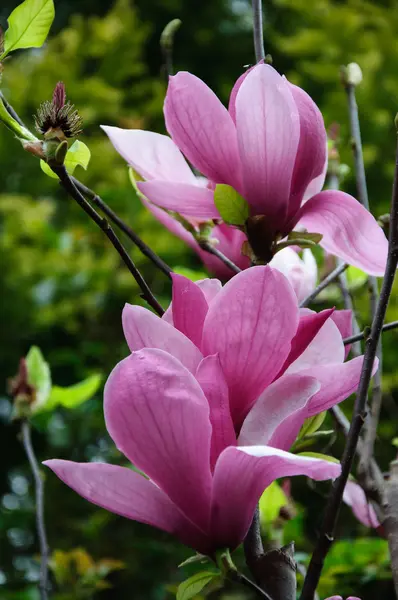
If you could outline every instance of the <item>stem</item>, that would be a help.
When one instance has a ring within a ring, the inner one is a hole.
[[[26,453],[33,476],[35,485],[36,509],[36,524],[41,556],[39,588],[41,600],[47,600],[48,596],[48,573],[49,551],[47,540],[44,517],[44,484],[38,463],[34,451],[31,438],[31,430],[30,423],[26,420],[22,422],[21,430],[23,445]]]
[[[134,230],[125,223],[102,199],[102,198],[74,177],[69,177],[74,185],[83,195],[91,200],[115,225],[117,225],[138,248],[142,253],[144,255],[151,260],[153,264],[167,276],[171,278],[172,269],[153,251],[148,247],[134,231]]]
[[[229,268],[236,274],[241,272],[241,269],[236,265],[227,257],[214,246],[207,240],[200,240],[198,243],[202,249],[218,258]]]
[[[264,554],[264,550],[261,535],[259,506],[257,505],[249,530],[243,543],[246,562],[249,568]]]
[[[398,461],[394,460],[390,466],[390,478],[386,485],[386,502],[384,507],[386,516],[384,523],[386,529],[391,560],[391,568],[395,591],[396,596],[398,597]]]
[[[318,295],[322,291],[331,283],[342,273],[347,269],[349,265],[345,263],[342,263],[331,272],[314,290],[310,295],[301,302],[300,308],[305,307],[313,301]]]
[[[255,583],[248,578],[243,574],[238,571],[232,570],[228,572],[228,579],[237,583],[239,583],[249,588],[256,593],[257,596],[267,600],[273,600],[269,594],[263,590]]]
[[[256,63],[264,59],[265,57],[264,47],[263,32],[262,4],[262,0],[252,0],[253,14],[253,34]]]
[[[26,129],[27,129],[25,125],[22,120],[13,108],[8,102],[1,91],[0,92],[0,97],[3,103],[5,108],[12,118],[22,127]]]
[[[347,345],[357,341],[362,340],[366,338],[368,334],[368,330],[365,330],[355,335],[348,337],[343,340],[344,345]],[[398,321],[393,321],[382,326],[382,333],[389,331],[393,329],[398,328]]]
[[[355,166],[356,179],[358,198],[362,205],[369,211],[369,202],[366,179],[366,174],[364,164],[358,108],[356,100],[355,89],[355,85],[348,83],[344,86],[347,94],[349,115]],[[374,377],[374,381],[371,405],[369,414],[365,422],[364,447],[364,452],[359,467],[360,471],[366,472],[371,457],[373,452],[382,401],[381,373],[382,371],[382,345],[380,339],[377,351],[377,355],[379,362],[379,368]],[[378,285],[376,276],[369,276],[369,288],[370,304],[372,320],[374,320],[377,307],[378,295]]]
[[[105,234],[112,244],[136,281],[142,292],[142,296],[157,313],[161,317],[164,313],[163,309],[151,291],[145,280],[121,243],[117,237],[114,231],[105,218],[101,217],[87,201],[74,184],[63,165],[59,167],[51,167],[59,178],[62,186],[65,190],[81,207]]]
[[[336,480],[328,500],[321,529],[321,533],[311,559],[305,580],[300,600],[312,600],[320,578],[325,558],[333,542],[335,529],[344,490],[352,465],[365,415],[366,402],[379,340],[391,292],[398,263],[398,146],[397,144],[396,161],[390,219],[389,249],[385,274],[375,316],[372,323],[371,332],[366,342],[364,358],[360,381],[355,403],[353,417],[350,427],[341,463],[342,469],[340,477]]]

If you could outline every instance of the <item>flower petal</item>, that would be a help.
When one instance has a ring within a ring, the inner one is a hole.
[[[348,337],[352,335],[353,331],[353,315],[351,310],[336,310],[331,317],[334,322],[338,328],[343,339]],[[345,345],[345,358],[347,357],[351,348],[351,345]]]
[[[298,302],[300,302],[310,294],[316,286],[317,276],[317,266],[316,261],[310,249],[304,249],[302,259],[296,251],[291,248],[287,247],[276,253],[270,262],[270,266],[277,269],[287,277],[293,288],[297,296]]]
[[[173,273],[172,276],[173,285],[172,296],[172,306],[174,327],[180,331],[196,345],[200,350],[202,340],[203,324],[208,311],[208,304],[204,295],[199,286],[185,277],[181,275]]]
[[[209,403],[210,411],[210,419],[212,427],[211,460],[211,467],[213,469],[220,454],[227,446],[236,446],[236,437],[230,411],[228,387],[217,354],[203,359],[199,366],[196,374],[196,378],[206,396]]]
[[[248,269],[233,277],[224,287],[211,304],[204,325],[202,346],[204,355],[219,354],[222,367],[229,386],[231,410],[235,425],[239,427],[254,402],[267,385],[273,380],[285,361],[290,349],[290,343],[297,329],[298,319],[297,301],[291,286],[283,275],[270,267],[257,266]]]
[[[300,126],[298,111],[288,84],[270,65],[258,64],[246,77],[241,85],[236,98],[236,124],[238,135],[239,150],[242,163],[244,194],[252,209],[252,214],[259,214],[268,216],[276,230],[282,230],[288,213],[291,180],[299,142]]]
[[[165,351],[176,357],[185,367],[193,373],[195,373],[202,356],[197,347],[184,335],[174,327],[147,309],[138,306],[126,304],[123,310],[122,317],[123,328],[125,337],[131,352],[147,348],[157,348]]]
[[[174,235],[179,238],[189,246],[196,251],[199,248],[198,244],[191,233],[178,221],[164,210],[158,207],[141,196],[140,199],[143,204],[153,215],[156,219]]]
[[[213,198],[214,192],[207,188],[196,185],[154,180],[155,181],[137,182],[137,186],[141,192],[152,202],[159,207],[176,212],[182,215],[200,220],[220,219],[219,213],[215,206]]]
[[[292,215],[299,209],[305,192],[308,187],[314,179],[322,175],[325,179],[324,171],[325,163],[327,160],[327,136],[322,114],[316,105],[307,93],[301,88],[290,83],[287,83],[292,94],[299,113],[300,123],[300,137],[292,180],[291,194],[289,211]],[[317,184],[322,186],[316,191],[318,192],[322,189],[323,181],[317,180]]]
[[[388,247],[387,239],[373,216],[357,201],[351,196],[343,192],[332,190],[328,190],[318,194],[305,203],[298,216],[298,225],[305,227],[308,231],[321,233],[323,237],[320,244],[325,250],[337,256],[350,264],[363,270],[370,275],[383,276],[385,270]]]
[[[170,137],[153,132],[134,129],[123,129],[116,127],[102,126],[116,150],[144,179],[150,180],[154,179],[175,182],[187,183],[195,185],[195,177],[180,151]]]
[[[181,72],[170,78],[164,107],[164,111],[167,129],[176,144],[192,164],[202,173],[211,180],[217,183],[224,183],[230,185],[239,191],[241,187],[241,170],[235,126],[227,110],[212,91],[202,80],[187,72]]]
[[[228,110],[235,124],[236,122],[236,98],[239,90],[243,82],[246,78],[249,73],[254,69],[256,65],[253,66],[246,70],[236,81],[231,91],[228,108]],[[260,63],[264,63],[261,60]]]
[[[264,446],[249,446],[251,447],[228,448],[222,453],[216,465],[213,482],[212,505],[212,537],[216,536],[219,546],[234,548],[244,539],[251,523],[256,505],[265,488],[278,478],[299,475],[305,475],[316,480],[322,480],[335,478],[339,475],[341,470],[340,465],[313,458],[294,455],[275,448]]]
[[[343,495],[343,501],[352,508],[352,511],[357,519],[365,526],[373,528],[378,528],[380,524],[374,509],[371,503],[367,498],[361,486],[353,481],[348,480],[345,487]]]
[[[155,349],[146,349],[132,354],[117,365],[106,383],[104,394],[104,411],[107,428],[118,449],[126,455],[133,464],[148,475],[193,522],[206,531],[208,526],[210,491],[211,487],[210,456],[211,431],[208,402],[195,378],[179,361],[165,352]]]
[[[306,406],[309,400],[320,388],[320,384],[312,377],[294,374],[292,375],[283,375],[264,390],[248,414],[242,426],[238,440],[239,444],[243,446],[252,445],[268,445],[285,449],[290,447],[292,442],[285,446],[285,437],[278,435],[278,428],[287,418]],[[300,420],[299,429],[304,421],[305,415]],[[293,441],[298,435],[295,429]]]
[[[62,481],[87,500],[109,511],[133,520],[156,527],[172,534],[179,538],[181,542],[198,550],[203,553],[209,545],[209,541],[203,533],[181,513],[164,492],[152,482],[141,475],[128,468],[113,465],[97,463],[78,463],[70,461],[53,459],[44,462]]]
[[[247,239],[245,234],[239,230],[221,223],[213,228],[211,235],[211,239],[217,241],[216,248],[221,252],[242,270],[247,269],[250,265],[250,259],[242,254],[242,245]],[[198,254],[209,271],[213,273],[218,277],[225,279],[230,279],[235,273],[217,257],[205,251],[200,249]]]
[[[203,294],[206,300],[209,305],[222,288],[221,282],[217,279],[204,279],[195,282],[195,285],[199,287]],[[169,306],[163,315],[161,319],[173,325],[174,324],[172,302],[171,302]]]

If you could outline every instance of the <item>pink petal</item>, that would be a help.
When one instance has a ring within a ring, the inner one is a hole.
[[[135,129],[122,129],[117,127],[101,126],[108,136],[116,150],[126,161],[131,166],[145,179],[150,180],[154,179],[175,182],[187,183],[195,185],[196,179],[180,151],[171,139],[167,136],[152,132]]]
[[[322,191],[325,181],[327,173],[328,166],[328,162],[327,153],[326,154],[325,161],[322,172],[319,176],[313,179],[307,187],[304,193],[303,200],[302,202],[304,203],[314,196]]]
[[[195,282],[195,285],[199,287],[203,294],[208,305],[212,301],[222,288],[221,282],[217,279],[204,279]],[[173,316],[172,301],[169,306],[163,315],[161,319],[173,325],[174,323]]]
[[[276,230],[282,230],[288,213],[291,182],[299,142],[300,128],[298,111],[288,84],[270,65],[258,64],[247,76],[240,87],[236,99],[236,122],[240,155],[242,163],[244,190],[244,196],[251,206],[253,214],[260,214],[268,216]]]
[[[126,304],[123,310],[122,317],[123,328],[125,337],[131,352],[145,348],[157,348],[165,351],[176,357],[185,367],[193,373],[195,373],[202,356],[197,347],[183,334],[171,325],[147,309],[137,306]]]
[[[320,193],[309,200],[302,208],[298,216],[298,226],[305,227],[308,231],[321,233],[323,237],[320,244],[326,251],[337,256],[350,264],[359,268],[371,275],[380,276],[384,275],[388,248],[388,242],[383,232],[372,215],[357,201],[351,196],[343,192],[333,190],[329,190]]]
[[[306,406],[309,400],[320,388],[320,384],[312,377],[294,374],[292,375],[284,375],[271,384],[260,396],[248,414],[242,426],[238,441],[240,445],[268,445],[280,448],[288,449],[295,439],[300,428],[304,421],[305,416],[300,417],[300,422],[294,430],[293,439],[289,444],[285,439],[290,436],[288,431],[284,431],[281,437],[280,427],[287,418]]]
[[[241,187],[241,170],[235,126],[228,112],[215,95],[202,80],[187,72],[181,72],[170,78],[164,109],[167,130],[179,148],[193,165],[202,173],[212,181],[231,185],[239,191]]]
[[[236,100],[238,92],[243,82],[246,78],[249,73],[254,69],[256,64],[248,69],[238,78],[233,87],[231,91],[229,102],[228,110],[234,122],[236,123]],[[260,61],[261,63],[264,61]]]
[[[288,247],[276,253],[270,262],[270,266],[277,269],[287,277],[293,288],[297,296],[298,302],[300,302],[310,294],[316,286],[317,278],[317,266],[316,261],[310,249],[304,249],[302,259],[297,252],[291,248]]]
[[[208,311],[208,304],[204,295],[199,286],[182,275],[172,274],[173,286],[172,296],[173,312],[173,319],[174,327],[180,331],[196,345],[200,350],[202,338],[203,324]]]
[[[69,461],[53,459],[44,462],[61,480],[87,500],[107,510],[130,519],[156,527],[172,534],[179,538],[182,543],[204,552],[209,546],[209,542],[204,533],[185,517],[162,490],[149,480],[130,469],[114,465],[95,463],[78,463]]]
[[[210,460],[211,429],[208,402],[195,378],[179,361],[165,352],[155,349],[146,349],[132,354],[117,365],[109,377],[104,390],[104,410],[107,429],[119,450],[125,454],[133,464],[148,475],[190,519],[203,529],[207,531],[211,483]]]
[[[250,446],[252,447],[227,448],[221,455],[216,465],[213,482],[212,505],[212,537],[217,539],[220,546],[235,548],[244,538],[250,525],[256,505],[263,491],[275,480],[282,477],[288,477],[296,475],[305,475],[316,480],[323,480],[337,477],[341,470],[340,465],[317,459],[295,455],[267,446]]]
[[[190,184],[160,181],[148,181],[146,182],[137,182],[137,186],[142,194],[148,199],[156,205],[164,209],[173,211],[188,217],[193,217],[200,220],[220,219],[219,213],[215,206],[213,198],[214,192],[206,188]]]
[[[340,333],[331,316],[334,309],[326,309],[320,313],[316,313],[308,309],[300,309],[300,325],[296,336],[297,342],[292,344],[292,351],[288,359],[290,364],[287,370],[289,373],[302,371],[304,369],[321,365],[328,365],[331,363],[343,363],[345,355],[344,347]],[[305,336],[303,342],[299,337],[300,329],[302,329]]]
[[[156,219],[174,235],[179,238],[189,246],[196,251],[199,247],[196,241],[191,233],[185,229],[185,227],[173,217],[164,210],[151,203],[141,196],[140,198],[142,203],[153,215]]]
[[[211,466],[213,470],[220,453],[227,447],[236,445],[236,437],[230,411],[228,387],[217,354],[203,359],[199,366],[196,374],[196,378],[206,396],[209,403],[210,411],[210,419],[212,427],[211,460]]]
[[[306,92],[299,87],[289,83],[288,84],[298,110],[300,119],[300,137],[292,180],[291,195],[289,211],[292,215],[299,209],[305,192],[307,188],[316,177],[323,176],[325,163],[327,160],[327,136],[322,115],[317,106]]]
[[[258,266],[246,270],[233,277],[224,287],[211,304],[204,325],[202,346],[204,355],[218,353],[229,386],[231,409],[235,425],[239,426],[257,397],[274,378],[285,361],[290,350],[290,343],[297,329],[298,319],[297,301],[291,286],[283,275],[269,267]]]
[[[348,479],[343,495],[343,500],[347,505],[351,507],[356,518],[363,524],[368,527],[374,528],[378,528],[380,524],[374,509],[371,503],[367,498],[362,488],[356,483]]]
[[[329,308],[318,313],[305,309],[300,309],[300,319],[298,328],[296,334],[293,339],[291,349],[286,361],[281,370],[281,374],[289,368],[289,372],[295,372],[311,363],[315,354],[315,364],[326,355],[326,360],[328,364],[332,355],[335,362],[334,352],[336,346],[339,351],[341,344],[341,338],[338,338],[339,347],[336,342],[329,351],[329,347],[325,347],[326,342],[333,341],[337,334],[337,329],[333,323],[326,325],[335,308]]]
[[[338,328],[343,339],[348,337],[352,335],[353,331],[353,316],[351,310],[336,310],[331,317],[334,322]],[[347,357],[351,348],[351,345],[345,345],[345,358]]]
[[[236,228],[228,226],[223,223],[214,227],[211,234],[211,239],[217,241],[216,248],[221,252],[242,270],[250,267],[250,260],[242,254],[242,245],[247,238],[245,234]],[[234,272],[215,256],[205,251],[200,249],[198,253],[203,262],[209,271],[213,273],[218,277],[225,279],[229,279],[234,276]]]

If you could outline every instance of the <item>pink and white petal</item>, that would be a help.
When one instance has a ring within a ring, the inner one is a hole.
[[[166,321],[162,319],[147,309],[134,305],[126,304],[123,310],[122,317],[123,331],[130,350],[132,352],[146,348],[157,348],[165,351],[177,358],[190,372],[195,373],[198,365],[202,358],[201,353],[191,340]]]
[[[348,337],[352,335],[353,331],[353,316],[351,310],[336,310],[331,317],[334,322],[338,328],[343,339]],[[345,345],[345,357],[346,359],[351,348],[351,345]]]
[[[293,374],[291,375],[284,375],[275,381],[265,389],[249,412],[244,421],[239,435],[238,442],[240,446],[257,445],[267,445],[281,447],[280,440],[277,434],[279,426],[290,416],[306,406],[311,397],[320,390],[320,384],[312,377]],[[305,418],[303,417],[300,427]]]
[[[236,437],[229,406],[229,396],[228,387],[217,355],[212,355],[203,359],[199,366],[196,374],[196,378],[200,385],[209,403],[210,411],[210,420],[212,427],[211,458],[211,466],[212,471],[220,454],[227,446],[236,446]]]
[[[235,125],[230,115],[214,93],[202,80],[187,72],[181,72],[170,78],[164,108],[166,127],[174,141],[191,163],[208,178],[214,182],[229,184],[240,192],[241,188],[241,170]]]
[[[293,170],[299,143],[300,129],[299,114],[288,84],[270,65],[259,64],[251,70],[242,83],[236,97],[236,124],[238,135],[239,150],[242,164],[244,195],[251,207],[253,215],[259,214],[268,216],[272,223],[273,229],[282,231],[288,212],[290,190]]]
[[[371,528],[378,528],[380,524],[374,509],[371,503],[367,498],[361,486],[353,481],[348,480],[343,495],[343,500],[347,505],[351,507],[352,511],[357,519],[364,525]]]
[[[196,345],[199,349],[201,348],[202,334],[204,321],[208,311],[208,304],[204,295],[199,286],[187,278],[181,275],[173,273],[172,276],[173,285],[172,292],[172,301],[173,321],[174,327],[182,333]]]
[[[194,250],[196,251],[199,247],[196,241],[190,232],[186,230],[184,226],[164,210],[158,207],[154,204],[146,200],[144,197],[140,196],[141,201],[146,208],[151,212],[156,219],[174,235],[179,238]]]
[[[205,534],[183,515],[163,491],[148,479],[128,468],[119,466],[99,463],[80,463],[69,461],[55,459],[44,462],[61,480],[88,501],[109,511],[130,519],[156,527],[174,535],[183,543],[196,549],[201,552],[206,552],[210,545],[209,541]]]
[[[248,269],[233,277],[218,294],[211,304],[204,324],[202,346],[204,355],[219,353],[220,360],[230,391],[230,405],[235,426],[239,427],[253,404],[263,390],[274,379],[289,354],[291,340],[295,334],[298,323],[298,315],[297,300],[293,290],[285,277],[277,271],[267,266],[256,266]]]
[[[117,127],[101,126],[117,151],[144,179],[150,180],[154,179],[196,185],[196,178],[180,151],[170,137],[154,132],[135,129],[122,129]]]
[[[211,530],[221,547],[236,548],[244,538],[251,523],[256,505],[263,491],[275,480],[282,477],[288,477],[296,475],[305,475],[316,480],[334,479],[339,475],[341,470],[340,465],[313,458],[294,455],[284,451],[266,446],[252,446],[248,447],[227,448],[221,455],[216,465],[213,481]]]
[[[297,217],[297,225],[304,227],[311,232],[317,232],[323,235],[320,245],[328,252],[361,269],[370,275],[383,276],[385,270],[388,248],[388,243],[383,231],[377,223],[374,217],[356,200],[346,193],[334,190],[328,190],[320,193],[309,200],[301,209]]]
[[[299,303],[310,294],[316,286],[317,276],[317,264],[311,250],[305,249],[303,253],[303,258],[300,258],[299,254],[291,248],[288,247],[276,253],[270,262],[270,266],[277,269],[287,277],[295,292]]]
[[[311,198],[322,191],[325,181],[327,173],[328,166],[327,151],[326,153],[326,159],[323,168],[322,173],[317,177],[313,179],[307,187],[304,193],[302,203],[306,202]]]
[[[288,83],[298,110],[300,121],[300,137],[298,149],[293,172],[289,212],[292,216],[296,213],[300,207],[306,190],[313,180],[323,175],[325,164],[327,160],[327,136],[323,118],[319,109],[307,93],[301,88],[290,83]]]
[[[245,234],[239,230],[222,223],[214,227],[211,234],[211,239],[217,241],[216,248],[220,251],[236,265],[242,270],[249,268],[250,264],[250,259],[242,254],[242,245],[247,239]],[[199,254],[203,262],[209,271],[213,273],[218,277],[225,279],[230,279],[235,273],[218,258],[210,253],[200,250]]]
[[[192,374],[174,357],[161,350],[146,349],[134,353],[119,363],[112,372],[105,386],[104,395],[104,410],[107,429],[119,450],[136,466],[150,477],[189,518],[206,532],[208,525],[211,482],[210,460],[211,428],[208,402],[200,386]]]
[[[249,73],[254,69],[256,65],[254,65],[248,69],[241,75],[239,77],[236,81],[231,91],[228,108],[228,110],[235,124],[236,122],[236,98],[239,90],[243,82],[246,78]],[[263,63],[262,59],[259,63]]]
[[[340,332],[338,328],[331,317],[334,309],[327,309],[319,313],[315,313],[307,309],[301,309],[300,312],[301,317],[300,322],[308,319],[310,324],[313,317],[315,327],[318,319],[321,324],[321,316],[325,316],[326,318],[323,324],[303,350],[292,355],[292,361],[287,370],[288,373],[300,372],[304,369],[321,365],[328,365],[331,363],[343,363],[345,356],[345,351]],[[298,343],[298,349],[301,349]]]
[[[363,356],[360,356],[342,364],[320,365],[300,371],[300,374],[312,376],[320,382],[321,388],[319,392],[313,396],[307,406],[308,412],[308,416],[312,416],[328,409],[347,398],[358,389],[359,382],[362,368]],[[376,358],[373,368],[373,376],[378,367],[378,362]]]
[[[167,210],[173,211],[185,216],[194,218],[200,220],[219,219],[220,215],[214,204],[214,192],[208,188],[182,183],[168,182],[156,180],[144,182],[137,182],[137,186],[142,194],[157,206]]]
[[[222,286],[221,282],[217,279],[213,278],[210,278],[197,281],[196,284],[201,289],[204,294],[207,301],[208,305],[214,300],[218,293],[222,290]]]
[[[333,322],[329,325],[326,325],[334,311],[334,307],[317,313],[308,309],[300,309],[300,319],[297,331],[292,341],[291,348],[289,355],[281,370],[280,374],[289,369],[289,372],[296,372],[306,367],[308,363],[312,364],[313,354],[315,354],[318,360],[322,360],[325,353],[328,365],[330,361],[330,356],[335,362],[334,353],[337,347],[338,352],[340,348],[335,340],[338,332],[336,327]],[[334,342],[330,350],[322,345],[329,341]],[[339,352],[336,357],[340,357]],[[339,340],[341,346],[341,337]]]

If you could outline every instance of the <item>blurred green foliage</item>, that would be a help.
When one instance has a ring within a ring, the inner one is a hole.
[[[142,303],[135,283],[102,234],[58,188],[57,183],[44,175],[37,160],[24,152],[11,133],[0,128],[0,293],[2,297],[0,363],[4,397],[0,399],[0,447],[3,459],[0,480],[0,600],[36,600],[37,563],[32,482],[18,437],[18,425],[7,423],[11,408],[5,396],[7,379],[16,373],[19,360],[33,344],[39,345],[51,366],[53,381],[67,387],[97,371],[107,374],[127,350],[121,331],[121,310],[125,302]],[[78,167],[75,174],[96,191],[172,266],[185,273],[203,269],[191,252],[153,220],[134,195],[123,160],[115,152],[98,126],[104,124],[164,131],[162,105],[166,87],[159,46],[160,33],[169,20],[178,17],[184,22],[175,39],[174,62],[177,69],[188,69],[204,79],[225,100],[242,67],[253,62],[249,0],[104,0],[56,0],[56,17],[51,37],[43,49],[18,53],[6,61],[1,89],[30,128],[39,103],[50,98],[56,82],[64,80],[69,98],[78,107],[84,120],[83,140],[93,154],[87,173]],[[342,161],[352,167],[345,93],[339,81],[339,65],[357,61],[365,76],[358,93],[371,206],[377,217],[388,210],[394,163],[395,139],[393,120],[398,107],[397,43],[398,9],[394,0],[346,0],[269,0],[265,5],[266,51],[272,53],[275,67],[308,91],[320,105],[327,125],[339,123]],[[122,519],[89,505],[51,475],[46,474],[47,501],[46,514],[53,557],[69,560],[79,545],[91,566],[88,597],[162,600],[172,598],[179,582],[196,572],[192,566],[176,568],[190,553],[161,532]],[[323,596],[354,593],[364,599],[393,597],[387,575],[386,543],[357,523],[348,508],[343,507],[338,541],[329,557],[321,588]],[[122,460],[105,432],[100,393],[71,412],[61,407],[35,421],[34,441],[41,459],[56,457],[77,460]],[[390,442],[396,435],[398,374],[396,332],[384,335],[385,402],[376,450],[384,469],[396,451]],[[292,494],[298,505],[297,516],[286,525],[285,540],[294,539],[299,552],[310,553],[328,486],[309,488],[306,482],[294,481]],[[163,305],[170,295],[169,282],[127,243],[134,259]],[[365,282],[353,291],[362,326],[370,322]],[[319,441],[311,450],[339,455],[342,443],[339,438],[330,450],[330,441]],[[239,600],[246,597],[244,591],[228,588],[209,597]],[[19,1],[3,0],[0,9],[1,25]],[[78,598],[64,580],[55,599]],[[398,295],[396,287],[389,311],[389,319],[398,319]],[[105,573],[99,568],[107,559],[126,568]],[[346,190],[355,193],[352,169],[344,183]],[[77,572],[83,565],[82,554],[76,563]],[[100,590],[104,581],[112,588]]]

